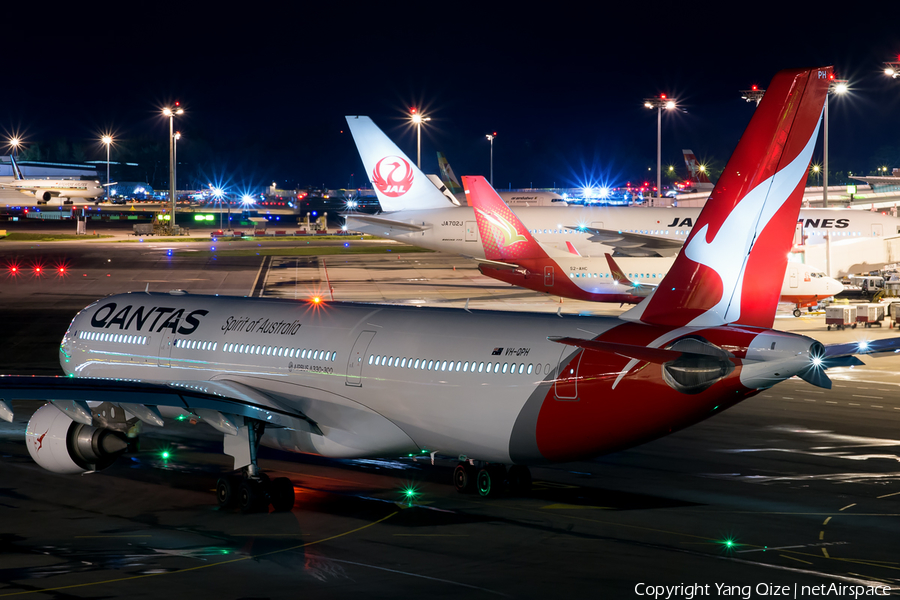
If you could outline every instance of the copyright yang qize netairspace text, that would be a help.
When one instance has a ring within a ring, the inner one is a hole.
[[[634,589],[636,596],[653,598],[655,600],[692,600],[699,597],[726,597],[747,600],[756,597],[774,597],[798,599],[805,598],[828,597],[855,598],[891,595],[891,587],[887,585],[842,584],[837,583],[814,585],[780,585],[768,583],[760,583],[755,585],[732,585],[723,583],[707,584],[654,585],[641,582],[637,584]]]

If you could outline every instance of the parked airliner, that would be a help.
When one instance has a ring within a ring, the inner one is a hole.
[[[463,176],[463,183],[468,202],[473,208],[484,249],[485,260],[478,266],[483,274],[502,281],[536,291],[579,300],[622,303],[638,303],[658,286],[675,259],[662,257],[648,258],[623,257],[614,260],[608,254],[603,257],[582,257],[574,249],[566,255],[551,257],[534,238],[508,206],[482,176]],[[794,316],[801,316],[801,308],[815,306],[820,302],[841,292],[844,288],[839,282],[808,266],[788,261],[781,290],[781,301],[794,304]]]
[[[795,375],[818,387],[831,387],[826,368],[862,363],[854,354],[900,348],[900,339],[826,346],[811,338],[770,329],[831,73],[828,67],[782,71],[774,77],[714,192],[672,266],[653,294],[619,318],[205,296],[137,292],[106,297],[91,304],[76,316],[58,346],[65,377],[0,377],[0,398],[49,400],[28,421],[25,441],[32,457],[44,468],[60,473],[93,472],[129,450],[141,426],[164,426],[164,415],[178,414],[206,422],[224,435],[224,449],[244,475],[242,480],[223,478],[216,487],[220,503],[252,510],[271,503],[284,510],[293,505],[293,487],[281,478],[270,483],[259,471],[256,454],[259,444],[334,457],[381,457],[434,453],[459,459],[453,478],[458,489],[492,497],[505,486],[528,488],[528,465],[583,459],[627,448],[690,426]],[[0,417],[13,417],[8,403],[0,401]]]
[[[38,205],[44,205],[57,202],[61,205],[70,205],[75,204],[74,198],[96,199],[104,195],[104,187],[97,181],[91,181],[76,179],[49,179],[25,178],[14,156],[10,156],[14,178],[13,182],[0,182],[0,187],[19,191],[24,194],[34,197]]]
[[[347,116],[347,120],[366,170],[384,212],[377,215],[345,214],[348,228],[378,236],[391,238],[425,248],[484,258],[476,220],[471,206],[455,206],[367,116]],[[583,255],[601,257],[606,251],[629,256],[675,256],[697,222],[701,209],[694,207],[568,207],[564,210],[546,206],[516,206],[513,210],[538,242],[546,247],[565,252],[570,243]],[[879,213],[839,209],[801,209],[797,222],[797,241],[821,242],[825,233],[836,239],[900,234],[900,219]]]

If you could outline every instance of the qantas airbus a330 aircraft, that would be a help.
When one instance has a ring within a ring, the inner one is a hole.
[[[268,481],[259,471],[255,455],[259,444],[333,457],[384,457],[432,452],[460,459],[453,476],[458,489],[491,496],[506,484],[527,487],[528,465],[587,458],[633,446],[690,426],[795,375],[823,388],[831,385],[824,369],[861,362],[853,354],[897,348],[899,340],[825,347],[811,338],[770,329],[831,72],[828,67],[784,71],[776,75],[678,257],[654,294],[619,318],[238,298],[138,292],[106,297],[77,314],[60,344],[60,362],[68,377],[0,377],[0,398],[49,400],[28,421],[25,444],[38,464],[60,474],[101,469],[127,450],[142,426],[162,426],[173,413],[201,420],[223,433],[224,448],[244,477],[219,481],[218,498],[224,506],[236,500],[245,511],[271,503],[284,510],[293,504],[293,487],[284,480]],[[10,405],[2,402],[0,416],[12,419]]]
[[[484,250],[485,259],[478,265],[482,273],[498,280],[536,291],[568,298],[596,302],[637,303],[655,290],[675,259],[660,257],[623,257],[615,260],[608,254],[604,257],[581,257],[575,250],[562,256],[551,257],[541,246],[483,176],[463,176],[463,182],[469,205],[473,208]],[[841,292],[844,288],[839,282],[804,264],[789,262],[783,278],[780,300],[794,305],[794,315],[800,317],[802,308],[812,306]]]

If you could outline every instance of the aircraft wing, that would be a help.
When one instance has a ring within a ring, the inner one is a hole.
[[[14,183],[0,182],[0,188],[14,189],[18,191],[33,192],[39,190],[40,188],[32,186],[17,185]],[[44,189],[48,192],[55,197],[59,196],[59,193],[53,191]]]
[[[674,256],[680,251],[683,245],[682,241],[659,237],[650,235],[581,226],[569,226],[569,228],[590,233],[590,241],[597,242],[612,247],[620,254],[626,256],[661,256],[665,257]]]
[[[466,255],[462,255],[464,258],[476,261],[481,265],[486,265],[495,268],[500,269],[517,270],[522,268],[521,266],[514,263],[505,262],[470,256]]]
[[[424,223],[420,225],[394,220],[378,216],[354,213],[341,215],[346,219],[348,226],[352,229],[351,220],[355,220],[364,224],[403,230],[413,232],[421,232],[432,228],[432,226]]]
[[[237,434],[237,428],[228,421],[227,415],[251,418],[271,426],[308,430],[321,435],[318,424],[299,411],[293,410],[277,400],[241,383],[228,381],[146,382],[99,378],[74,378],[58,376],[0,376],[0,400],[49,400],[68,413],[74,420],[90,424],[91,414],[86,401],[107,402],[118,405],[149,425],[162,426],[162,420],[157,412],[149,407],[173,407],[194,414],[224,433]]]

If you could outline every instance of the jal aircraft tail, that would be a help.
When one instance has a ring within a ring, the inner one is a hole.
[[[457,178],[444,154],[441,152],[437,153],[439,167],[441,174],[441,180],[447,188],[452,194],[458,194],[463,192],[463,189],[458,178]]]
[[[673,326],[717,326],[731,323],[769,328],[772,324],[801,203],[805,180],[818,133],[827,90],[833,76],[831,67],[780,71],[773,79],[673,265],[652,296],[622,316],[626,319]]]
[[[713,187],[704,170],[700,169],[700,164],[691,149],[683,149],[684,160],[687,167],[691,184],[698,189],[706,188],[711,190]]]
[[[17,181],[25,179],[20,168],[16,162],[14,155],[10,155],[11,164],[14,177]]]
[[[425,209],[446,208],[454,206],[399,148],[367,116],[347,116],[346,119],[367,173],[383,211],[388,212]]]
[[[463,184],[469,205],[473,207],[486,258],[490,260],[513,260],[547,258],[547,254],[483,176],[463,176]]]

